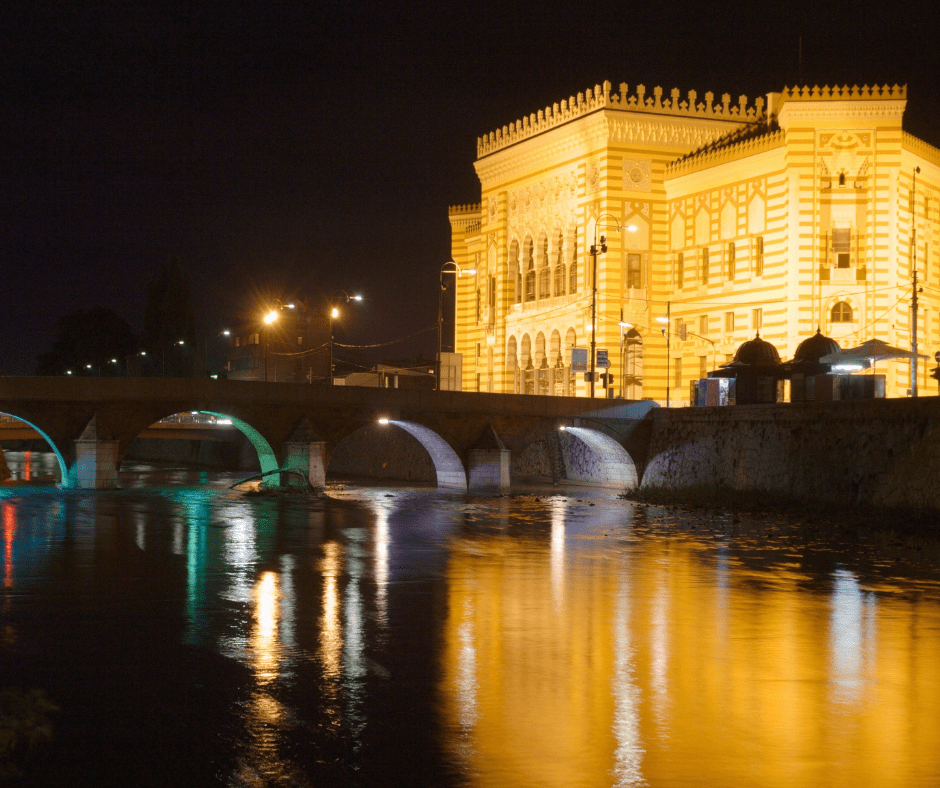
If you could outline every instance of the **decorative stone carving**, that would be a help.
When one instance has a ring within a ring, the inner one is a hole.
[[[651,191],[651,160],[624,159],[623,166],[623,189],[626,191],[634,191],[647,192]]]

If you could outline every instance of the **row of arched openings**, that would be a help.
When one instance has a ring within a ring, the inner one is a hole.
[[[536,243],[530,235],[526,237],[521,246],[517,240],[511,241],[509,253],[509,279],[512,290],[512,303],[530,303],[568,294],[578,293],[579,271],[577,256],[577,231],[573,229],[566,236],[558,228],[550,240],[547,233],[541,232]]]

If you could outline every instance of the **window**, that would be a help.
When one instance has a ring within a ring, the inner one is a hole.
[[[850,246],[851,242],[851,232],[849,228],[834,228],[832,234],[833,241],[832,244],[835,255],[838,268],[849,268],[851,264]]]
[[[684,277],[684,254],[680,252],[676,257],[675,268],[675,279],[676,287],[681,288],[683,287]]]
[[[682,359],[677,357],[674,361],[674,387],[681,388],[683,384],[682,377]]]
[[[756,276],[762,276],[764,264],[764,240],[762,236],[755,237],[755,263],[754,268]]]
[[[848,302],[840,301],[833,306],[831,312],[831,323],[841,323],[852,322],[853,318],[853,310]]]
[[[707,285],[709,281],[709,252],[708,248],[703,248],[701,251],[701,279],[702,283]]]
[[[732,281],[735,277],[736,253],[735,242],[730,242],[727,247],[727,278]]]
[[[496,303],[496,276],[488,276],[488,305],[490,309],[495,309]]]
[[[539,270],[539,299],[548,299],[551,295],[551,280],[550,269],[546,266]]]
[[[525,270],[525,287],[524,300],[527,302],[534,301],[536,293],[536,277],[534,255],[534,246],[531,237],[527,238],[524,246],[523,263]]]
[[[558,262],[555,269],[555,278],[554,287],[556,296],[561,295],[565,295],[566,291],[566,272],[564,262]]]
[[[642,287],[641,266],[641,255],[636,253],[628,253],[627,276],[627,288],[638,289]]]
[[[707,356],[699,356],[699,378],[702,379],[707,377]]]
[[[709,320],[707,315],[702,315],[699,319],[699,333],[704,336],[707,336],[708,332],[709,324]]]
[[[734,312],[725,312],[725,332],[730,333],[734,331],[735,327]]]
[[[752,329],[759,331],[762,327],[762,308],[756,308],[752,310]]]
[[[845,179],[845,173],[840,171],[838,179],[838,184],[840,187],[844,187],[846,182]]]
[[[475,306],[476,318],[476,322],[479,323],[481,318],[481,294],[480,289],[476,289],[476,302]]]

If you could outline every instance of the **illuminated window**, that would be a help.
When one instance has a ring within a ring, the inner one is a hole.
[[[752,330],[760,330],[762,327],[762,308],[756,308],[752,310]]]
[[[838,268],[849,268],[851,264],[850,246],[851,244],[851,232],[850,228],[835,228],[832,232],[832,246],[836,259]]]
[[[762,277],[764,265],[764,240],[762,236],[755,237],[755,274]]]
[[[703,335],[707,337],[709,325],[709,320],[707,315],[702,315],[699,319],[699,333]]]
[[[521,303],[523,290],[522,285],[522,273],[519,266],[519,247],[518,242],[514,240],[510,245],[509,260],[509,285],[512,290],[510,299],[511,303]]]
[[[707,356],[699,356],[699,378],[707,378]]]
[[[631,253],[628,254],[627,275],[627,288],[638,289],[642,287],[641,266],[641,254]]]
[[[732,281],[735,277],[736,255],[735,242],[730,242],[727,247],[727,278]]]
[[[733,312],[725,312],[725,333],[732,333],[735,329],[735,321]]]
[[[833,306],[831,312],[831,323],[842,323],[851,322],[853,319],[853,311],[850,305],[846,302],[840,301]]]
[[[571,260],[569,268],[569,293],[573,294],[578,292],[578,271],[577,248],[577,236],[576,231],[572,234],[571,255]]]
[[[536,291],[536,276],[534,256],[534,245],[531,238],[527,238],[525,243],[523,259],[525,270],[525,302],[535,301]]]
[[[701,251],[701,279],[702,283],[707,285],[709,281],[709,252],[708,248],[703,248]]]
[[[684,254],[680,252],[676,257],[675,268],[675,275],[676,287],[680,288],[683,287],[684,279]]]

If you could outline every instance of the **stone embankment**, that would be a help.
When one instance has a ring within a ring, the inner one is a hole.
[[[674,489],[717,488],[746,491],[764,491],[798,500],[817,500],[840,504],[940,511],[940,397],[922,398],[818,403],[796,403],[718,408],[657,409],[651,412],[652,430],[641,487],[662,487]]]

